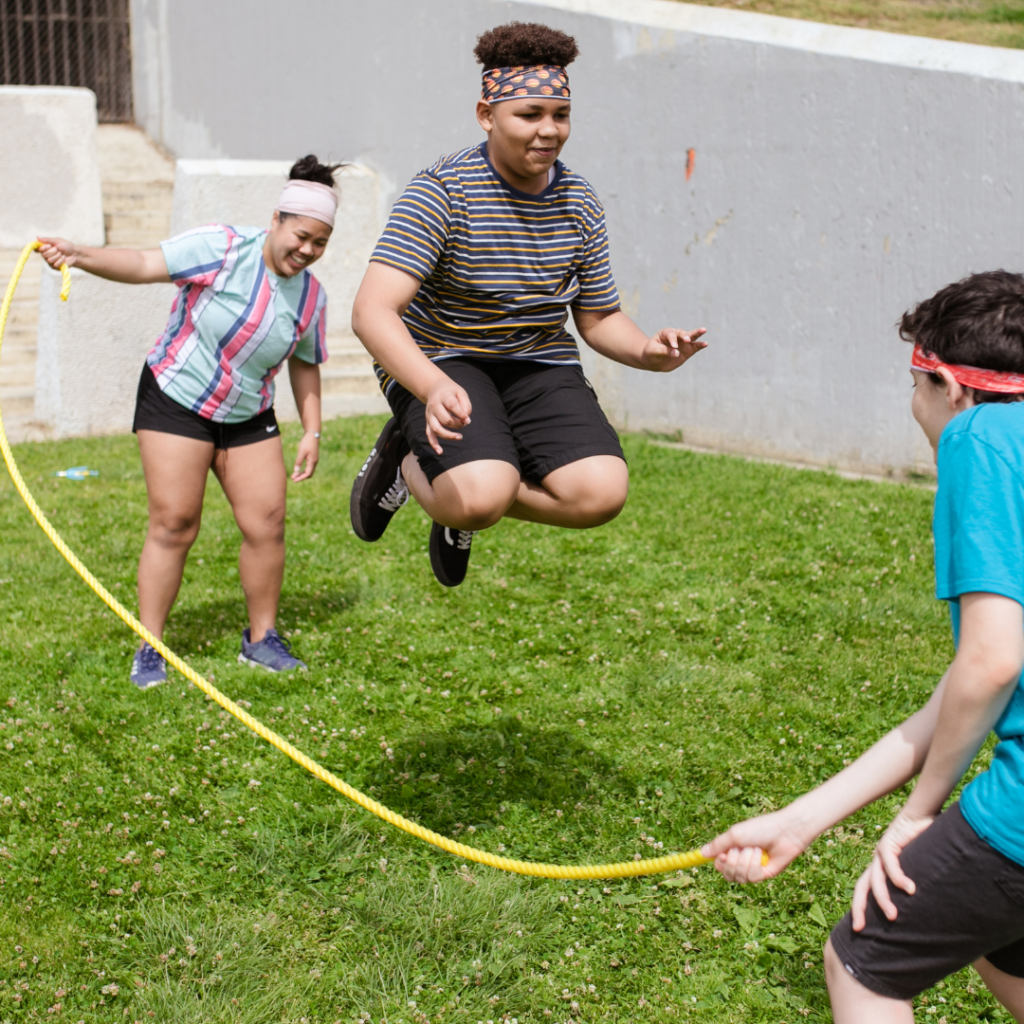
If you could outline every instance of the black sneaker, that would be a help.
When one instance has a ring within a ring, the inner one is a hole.
[[[401,461],[410,449],[393,417],[386,425],[353,484],[350,501],[350,515],[354,533],[365,541],[374,542],[382,536],[395,512],[408,500],[409,492],[401,473]]]
[[[475,532],[452,529],[433,522],[431,528],[429,547],[431,566],[437,580],[446,587],[456,587],[464,581],[468,568],[472,539]]]

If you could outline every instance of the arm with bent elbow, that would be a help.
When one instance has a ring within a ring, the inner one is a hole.
[[[706,856],[715,858],[717,867],[730,881],[757,881],[780,874],[822,832],[869,803],[899,788],[920,772],[914,791],[877,846],[871,865],[858,880],[853,903],[854,929],[863,927],[867,892],[872,891],[886,915],[894,918],[896,911],[887,893],[886,878],[909,893],[914,891],[913,883],[899,868],[899,854],[908,843],[930,825],[976,755],[1010,699],[1024,669],[1024,609],[1016,601],[996,594],[976,593],[961,596],[960,646],[952,663],[927,704],[840,773],[777,812],[737,824],[703,848]],[[768,866],[761,866],[762,850],[770,855]]]
[[[423,354],[401,318],[419,290],[420,282],[410,274],[378,262],[370,262],[353,304],[352,328],[366,349],[386,372],[426,405],[426,433],[429,443],[440,455],[442,451],[438,438],[462,440],[458,429],[470,423],[472,407],[467,393]]]

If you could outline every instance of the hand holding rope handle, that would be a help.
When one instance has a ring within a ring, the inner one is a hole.
[[[526,862],[481,851],[443,836],[396,813],[346,783],[255,718],[202,677],[157,638],[103,586],[67,545],[49,521],[27,487],[15,460],[0,415],[0,450],[16,488],[38,524],[57,549],[84,581],[125,624],[155,649],[188,680],[248,728],[343,796],[402,831],[459,857],[516,874],[553,879],[603,879],[641,876],[694,867],[709,862],[698,850],[650,859],[593,865],[562,865]],[[27,260],[41,244],[37,240],[24,248],[15,267],[0,308],[0,346],[2,341],[14,292]],[[60,267],[62,277],[61,300],[67,301],[71,285],[70,272],[66,263]]]

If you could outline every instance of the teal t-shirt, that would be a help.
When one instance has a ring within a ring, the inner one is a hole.
[[[956,416],[943,431],[938,450],[938,485],[933,522],[937,598],[949,601],[955,642],[959,642],[960,595],[975,592],[999,594],[1024,605],[1024,403],[983,403]],[[999,739],[990,768],[969,782],[961,798],[961,810],[974,831],[1000,853],[1024,866],[1024,675],[994,729]]]

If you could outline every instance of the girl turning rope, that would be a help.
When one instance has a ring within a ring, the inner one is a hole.
[[[250,621],[242,636],[239,660],[275,672],[306,668],[274,629],[285,563],[284,529],[287,473],[273,404],[276,375],[286,361],[304,432],[295,459],[291,480],[299,482],[312,477],[318,461],[321,418],[319,364],[326,360],[326,293],[308,269],[324,252],[332,231],[338,203],[332,176],[340,165],[323,165],[311,154],[293,165],[268,229],[211,224],[185,233],[146,251],[84,247],[59,238],[40,238],[40,253],[55,270],[64,262],[106,279],[134,284],[173,282],[180,286],[165,331],[150,350],[139,383],[133,431],[137,434],[148,493],[149,523],[138,571],[139,619],[159,639],[180,587],[187,555],[198,534],[208,470],[214,470],[242,533],[239,569]],[[135,654],[130,679],[142,689],[166,680],[164,658],[145,642]]]

